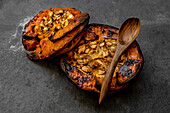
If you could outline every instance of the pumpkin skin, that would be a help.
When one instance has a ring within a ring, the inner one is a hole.
[[[65,53],[72,49],[80,40],[80,37],[84,34],[86,26],[88,25],[89,20],[89,16],[87,13],[83,14],[78,10],[73,8],[53,8],[45,10],[39,12],[35,17],[26,24],[24,31],[22,35],[22,42],[24,46],[24,47],[28,52],[27,57],[30,59],[36,60],[43,59],[49,59],[61,54]]]
[[[92,24],[88,25],[86,32],[83,36],[81,40],[74,49],[63,55],[60,60],[60,64],[62,69],[66,74],[76,85],[84,90],[98,92],[96,93],[100,93],[101,85],[103,81],[104,77],[102,76],[96,76],[92,74],[85,73],[81,70],[83,70],[83,68],[79,68],[78,63],[75,63],[76,61],[74,57],[76,53],[76,51],[80,51],[79,50],[78,48],[83,47],[83,44],[87,45],[86,46],[94,41],[103,40],[117,40],[118,34],[118,29],[114,27],[106,25],[98,24]],[[110,84],[108,93],[110,94],[111,93],[117,92],[123,89],[128,86],[129,82],[129,80],[133,79],[137,74],[141,68],[143,63],[143,56],[141,52],[140,48],[137,42],[135,40],[125,52],[124,55],[125,55],[123,63],[114,74],[112,78],[111,84]],[[92,68],[92,72],[94,71]],[[120,61],[122,60],[120,59],[119,59]]]

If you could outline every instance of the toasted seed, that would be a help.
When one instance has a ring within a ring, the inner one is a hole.
[[[77,61],[78,64],[82,64],[83,62],[83,60],[79,59]]]
[[[78,59],[77,62],[78,64],[85,65],[88,63],[88,59]]]
[[[83,65],[82,70],[86,72],[91,72],[91,68],[88,66],[84,66]]]
[[[122,62],[118,62],[118,65],[122,66],[124,63]]]
[[[54,14],[53,13],[52,11],[49,11],[49,15],[50,17]]]
[[[96,42],[98,41],[94,41],[90,43],[93,45],[98,43]]]
[[[88,59],[83,59],[83,64],[87,64],[88,63]]]
[[[86,54],[81,54],[80,53],[79,58],[81,58],[81,59],[86,57]]]
[[[61,26],[59,25],[55,27],[58,29],[61,29]]]
[[[44,29],[42,30],[47,31],[48,29],[48,27],[44,27]]]
[[[56,14],[63,13],[63,10],[55,10],[54,13]]]
[[[119,71],[119,67],[117,66],[116,65],[115,72],[118,72]]]
[[[115,46],[111,46],[110,48],[113,53],[116,49],[116,47]]]
[[[74,18],[72,14],[71,14],[66,18],[69,19],[73,19]]]
[[[101,66],[100,65],[97,61],[92,61],[92,64],[97,67]]]
[[[37,32],[39,28],[38,26],[35,26],[34,29],[35,32]]]
[[[85,50],[85,46],[80,46],[78,50],[78,53],[83,53]]]
[[[56,15],[55,18],[56,19],[58,20],[62,17],[60,15]]]
[[[59,10],[59,13],[63,13],[63,10]]]
[[[115,44],[116,46],[117,42],[115,40],[111,42],[113,43],[111,44]]]
[[[61,21],[65,21],[65,18],[61,18]]]
[[[52,20],[48,21],[48,24],[51,24],[52,22]]]
[[[77,54],[75,56],[74,54],[74,59],[77,60],[79,58]]]
[[[85,51],[85,53],[89,53],[90,49],[88,47]]]
[[[105,73],[104,75],[99,75],[97,74],[94,76],[98,77],[102,78],[100,77],[105,77]]]
[[[43,17],[44,20],[47,21],[47,17]]]
[[[65,21],[64,26],[65,28],[67,26],[69,22],[67,21]]]
[[[94,53],[94,51],[92,50],[90,50],[89,53],[90,54]]]
[[[102,75],[106,73],[105,71],[101,70],[99,70],[98,73],[100,75]]]
[[[121,56],[121,60],[124,60],[126,58],[124,54]]]
[[[109,55],[108,51],[103,51],[103,57],[105,57]]]
[[[99,46],[99,51],[98,55],[103,56],[103,47],[100,48]]]
[[[63,15],[64,16],[66,16],[68,12],[64,12]]]
[[[111,46],[113,44],[110,42],[106,42],[106,45]]]
[[[94,49],[98,46],[96,45],[91,45],[90,47],[93,49]]]
[[[40,24],[41,27],[44,27],[43,20]]]
[[[65,22],[64,20],[62,21],[61,22],[62,25],[66,23]]]
[[[105,42],[101,42],[103,43],[100,43],[100,47],[103,47],[105,44]]]
[[[100,61],[99,59],[95,61],[97,62],[101,65],[105,65],[104,64],[101,60]]]

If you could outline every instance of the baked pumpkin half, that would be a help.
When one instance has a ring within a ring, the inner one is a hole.
[[[76,47],[67,53],[63,55],[60,61],[60,64],[62,69],[72,81],[76,84],[81,88],[85,90],[97,92],[99,93],[101,88],[101,85],[108,69],[115,52],[117,43],[118,31],[118,29],[114,27],[105,25],[97,24],[89,24],[86,31],[81,40]],[[119,60],[114,72],[111,83],[109,87],[109,93],[113,93],[118,91],[126,87],[129,83],[128,81],[133,78],[138,73],[141,68],[143,61],[143,57],[140,49],[138,44],[135,40],[130,46],[124,53]]]
[[[73,48],[80,40],[80,39],[84,33],[89,20],[89,16],[87,13],[83,14],[78,10],[73,8],[53,8],[45,10],[39,12],[35,17],[26,24],[22,37],[22,41],[25,49],[28,51],[28,58],[36,60],[39,59],[45,59],[54,57],[57,55],[67,52]]]

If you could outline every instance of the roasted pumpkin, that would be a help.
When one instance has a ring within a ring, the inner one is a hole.
[[[74,49],[67,53],[63,55],[60,61],[60,64],[62,69],[73,82],[81,88],[85,90],[97,92],[99,93],[101,88],[101,85],[105,76],[112,59],[114,55],[116,48],[118,33],[118,29],[114,27],[105,25],[97,24],[89,24],[86,31],[81,40]],[[129,84],[128,80],[133,78],[139,71],[141,68],[143,60],[143,57],[138,44],[135,40],[131,45],[124,53],[119,60],[114,72],[111,83],[109,87],[109,93],[113,93],[118,91],[124,88]]]
[[[83,14],[78,10],[73,8],[52,8],[50,9],[44,10],[39,12],[35,17],[26,24],[22,37],[22,41],[25,49],[29,52],[28,57],[28,58],[36,60],[39,59],[45,59],[54,57],[63,53],[65,53],[72,49],[80,40],[80,39],[84,33],[89,20],[89,16],[87,13]]]

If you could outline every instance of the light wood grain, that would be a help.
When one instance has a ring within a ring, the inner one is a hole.
[[[102,101],[103,101],[106,96],[110,82],[112,78],[112,76],[116,66],[119,59],[122,54],[129,46],[137,37],[139,33],[140,29],[140,20],[138,18],[134,17],[130,17],[124,21],[119,30],[119,32],[117,42],[117,47],[116,51],[109,68],[103,81],[100,94],[99,103],[100,105]]]

